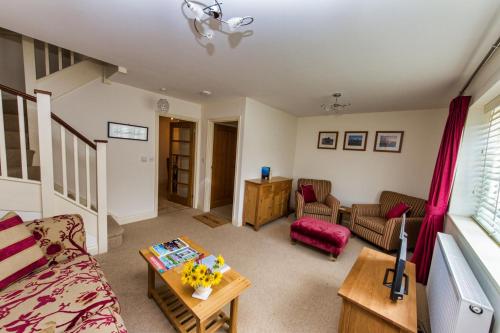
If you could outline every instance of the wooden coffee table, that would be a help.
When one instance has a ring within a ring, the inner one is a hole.
[[[212,293],[208,299],[204,301],[192,297],[193,288],[187,285],[182,285],[181,280],[182,265],[160,274],[147,259],[153,255],[148,248],[138,251],[148,264],[148,283],[147,294],[149,298],[153,298],[176,330],[182,333],[213,333],[226,324],[229,324],[229,332],[237,333],[238,300],[243,291],[250,287],[250,281],[232,268],[223,274],[222,282],[213,288]],[[198,252],[209,255],[207,251],[183,235],[182,239]],[[221,310],[227,303],[231,303],[229,317]],[[159,276],[163,283],[161,287],[155,288],[155,276]]]

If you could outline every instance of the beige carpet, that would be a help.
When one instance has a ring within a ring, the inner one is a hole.
[[[248,227],[237,228],[229,224],[213,229],[193,219],[192,216],[201,212],[192,209],[188,209],[162,215],[154,219],[125,225],[124,241],[122,246],[98,257],[106,276],[117,295],[122,308],[122,315],[129,332],[175,332],[155,303],[146,297],[147,275],[146,264],[138,254],[138,250],[155,243],[186,235],[203,245],[210,251],[223,254],[230,266],[249,278],[253,286],[244,293],[240,299],[238,326],[239,332],[246,333],[281,332],[337,332],[341,300],[337,295],[338,289],[365,243],[357,237],[351,239],[344,253],[340,255],[336,262],[329,261],[327,255],[307,247],[299,245],[292,246],[289,239],[289,226],[292,221],[281,219],[264,226],[257,232]]]
[[[222,217],[232,220],[233,206],[232,204],[228,204],[230,205],[219,206],[221,207],[212,208],[210,212]]]

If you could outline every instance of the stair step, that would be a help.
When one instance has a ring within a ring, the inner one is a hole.
[[[20,140],[19,131],[7,131],[7,130],[3,133],[5,133],[5,139],[6,149],[19,149],[20,147]]]
[[[111,250],[111,248],[116,248],[122,245],[123,241],[124,228],[118,224],[116,220],[110,215],[107,216],[108,232],[108,246]]]
[[[31,166],[27,168],[28,174],[28,179],[32,180],[36,180],[40,181],[41,180],[40,171],[40,167],[38,166]],[[8,167],[8,175],[9,177],[18,178],[22,178],[22,171],[20,167]]]
[[[5,131],[12,131],[19,132],[18,114],[4,114],[4,125]]]
[[[18,114],[17,105],[17,99],[3,99],[3,108],[4,114],[13,114],[17,115]]]
[[[19,149],[6,149],[7,157],[7,164],[8,168],[15,167],[20,167],[21,165],[21,150]],[[33,159],[35,152],[35,151],[26,149],[27,155],[27,161],[28,167],[32,165]]]

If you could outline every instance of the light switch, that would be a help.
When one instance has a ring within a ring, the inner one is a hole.
[[[147,157],[145,156],[141,156],[141,157],[140,161],[144,163],[148,162],[147,161]]]

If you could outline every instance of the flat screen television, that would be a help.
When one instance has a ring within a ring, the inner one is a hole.
[[[403,299],[404,295],[408,295],[408,291],[409,281],[408,276],[404,273],[405,269],[406,258],[407,248],[407,235],[405,231],[406,217],[406,213],[403,213],[399,239],[400,241],[400,245],[398,250],[394,268],[388,268],[385,273],[384,280],[383,284],[391,289],[390,294],[391,300],[395,301]],[[392,281],[390,279],[392,275]]]

